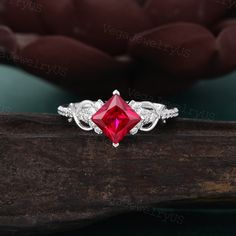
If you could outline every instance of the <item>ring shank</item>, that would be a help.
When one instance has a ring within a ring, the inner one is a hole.
[[[179,115],[179,111],[178,108],[175,108],[171,109],[164,109],[161,113],[161,119],[164,120],[171,118],[177,117]]]
[[[71,118],[73,117],[73,115],[69,104],[65,104],[67,105],[62,105],[58,107],[58,111],[57,109],[59,115]]]
[[[70,103],[72,104],[67,104],[59,106],[58,109],[58,113],[59,115],[71,118],[73,117],[73,108],[77,107],[81,103]],[[165,120],[170,118],[177,117],[179,115],[179,111],[178,108],[169,109],[165,108],[164,109],[160,111],[160,116],[161,120]],[[153,103],[154,106],[159,107],[165,106],[159,103]]]

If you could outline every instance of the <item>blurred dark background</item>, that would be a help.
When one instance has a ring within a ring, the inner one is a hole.
[[[91,0],[0,0],[0,112],[22,112],[55,113],[58,105],[83,99],[105,99],[109,97],[114,89],[119,89],[125,99],[160,101],[171,107],[175,106],[179,107],[181,117],[186,117],[198,119],[231,121],[236,120],[236,42],[236,1],[226,0]],[[115,217],[80,230],[72,231],[70,235],[196,235],[236,235],[235,218],[235,210],[221,205],[221,209],[206,209],[200,207],[196,209],[160,209],[164,212],[180,215],[184,217],[182,224],[176,224],[170,221],[139,213]]]

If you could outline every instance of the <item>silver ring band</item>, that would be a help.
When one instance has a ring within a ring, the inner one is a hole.
[[[145,132],[150,131],[155,128],[157,124],[160,120],[165,123],[167,119],[176,117],[180,114],[177,108],[167,109],[165,105],[157,103],[153,103],[148,101],[144,101],[138,102],[133,100],[129,102],[123,101],[119,93],[116,89],[113,93],[113,97],[118,101],[117,106],[119,106],[119,103],[126,103],[124,110],[119,113],[123,115],[123,118],[119,120],[120,119],[113,116],[117,113],[111,114],[110,115],[113,119],[117,120],[113,122],[118,122],[118,125],[124,126],[124,120],[126,120],[126,115],[125,111],[127,111],[127,115],[130,111],[132,116],[134,111],[140,118],[139,122],[132,127],[129,131],[130,134],[134,135],[140,130]],[[95,101],[86,100],[76,103],[70,103],[69,105],[59,106],[58,109],[58,113],[59,115],[67,117],[70,122],[74,120],[79,127],[83,130],[87,131],[94,130],[97,134],[102,134],[104,130],[101,128],[107,129],[107,127],[99,127],[101,122],[97,123],[93,118],[95,114],[102,110],[105,112],[104,107],[108,105],[101,100]],[[113,126],[112,131],[120,132],[122,127],[118,127],[115,131]],[[114,146],[118,146],[119,143],[113,143]],[[107,125],[107,121],[104,121],[104,116],[102,119]],[[130,118],[132,120],[127,120],[127,122],[133,120]]]

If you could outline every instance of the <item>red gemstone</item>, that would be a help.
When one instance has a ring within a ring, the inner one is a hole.
[[[92,120],[103,132],[114,144],[118,144],[131,129],[137,124],[141,121],[141,117],[118,95],[113,95],[105,104],[92,116]]]

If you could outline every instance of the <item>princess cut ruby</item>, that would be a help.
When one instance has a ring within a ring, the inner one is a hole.
[[[92,116],[92,120],[103,132],[114,144],[118,144],[131,129],[137,124],[141,121],[141,117],[122,99],[119,95],[115,94]]]

